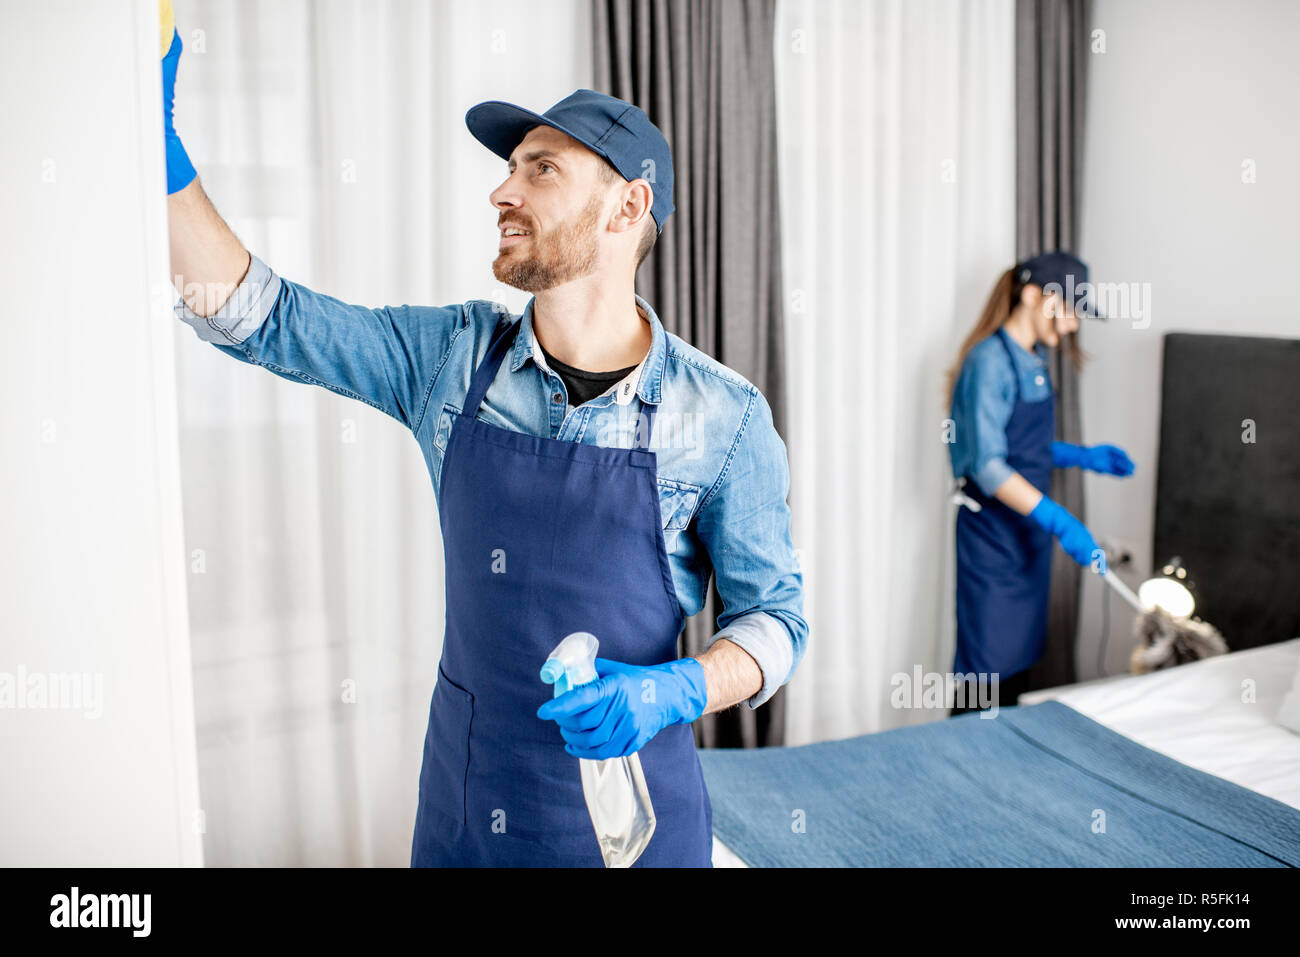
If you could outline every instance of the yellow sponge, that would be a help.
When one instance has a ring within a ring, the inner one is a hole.
[[[175,26],[171,0],[159,0],[160,16],[160,57],[165,57],[172,43]]]

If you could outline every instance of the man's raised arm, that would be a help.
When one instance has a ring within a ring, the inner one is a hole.
[[[193,166],[174,128],[173,113],[175,83],[182,47],[179,31],[173,28],[171,44],[162,61],[163,112],[168,198],[169,242],[172,279],[190,309],[200,316],[210,316],[219,310],[247,273],[251,260],[249,253],[217,212],[202,189]]]
[[[169,242],[172,280],[187,305],[197,315],[205,317],[215,314],[226,302],[247,273],[251,262],[250,254],[213,207],[196,176],[189,184],[168,197]]]
[[[175,304],[176,317],[190,326],[201,340],[244,362],[258,365],[290,381],[318,385],[376,407],[418,433],[436,380],[458,335],[469,326],[469,309],[463,304],[436,307],[407,305],[375,308],[349,304],[284,279],[244,247],[210,202],[172,124],[172,105],[181,41],[177,32],[163,62],[163,113],[166,143],[171,274],[182,300]],[[481,334],[491,333],[490,322],[475,327]]]

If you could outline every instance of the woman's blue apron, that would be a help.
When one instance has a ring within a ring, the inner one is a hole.
[[[953,673],[998,673],[1003,680],[1029,668],[1041,655],[1045,644],[1053,539],[1047,531],[967,481],[964,491],[982,507],[978,512],[963,507],[959,510],[956,527],[957,575],[956,615],[958,639]],[[1049,492],[1053,464],[1051,446],[1054,436],[1054,395],[1036,403],[1022,400],[1017,372],[1015,408],[1006,428],[1008,465],[1044,494]],[[1014,369],[1015,363],[1004,330],[997,334]]]
[[[663,539],[655,453],[648,451],[655,407],[646,405],[634,449],[607,448],[514,432],[474,418],[521,324],[517,321],[498,332],[471,381],[463,412],[454,421],[442,464],[439,507],[446,566],[446,630],[425,743],[411,861],[413,866],[604,866],[581,786],[579,760],[568,754],[558,724],[535,715],[554,690],[540,680],[540,670],[549,653],[568,633],[586,631],[599,638],[599,657],[647,666],[675,659],[682,619]],[[655,834],[635,866],[711,866],[711,809],[690,725],[666,727],[638,752],[657,819]]]

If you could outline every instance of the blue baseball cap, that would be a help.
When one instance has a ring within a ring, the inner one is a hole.
[[[1084,262],[1068,252],[1057,250],[1038,254],[1018,264],[1014,269],[1016,282],[1020,285],[1034,284],[1045,288],[1050,285],[1055,286],[1064,300],[1074,302],[1076,316],[1103,319],[1107,318],[1096,311],[1093,290],[1088,278],[1089,272],[1088,267]]]
[[[670,148],[664,136],[640,108],[623,100],[587,89],[579,89],[541,114],[502,101],[487,101],[470,108],[465,119],[470,132],[491,151],[506,160],[531,128],[538,125],[550,126],[570,136],[610,162],[627,181],[644,178],[651,184],[653,195],[652,215],[661,233],[666,219],[675,209],[672,199],[673,169]]]

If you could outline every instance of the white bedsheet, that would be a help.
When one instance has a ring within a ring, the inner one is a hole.
[[[1201,770],[1300,809],[1300,736],[1275,722],[1279,707],[1300,665],[1300,639],[1224,655],[1140,676],[1120,676],[1082,684],[1021,694],[1019,703],[1023,705],[1054,698],[1137,743]],[[1247,683],[1253,683],[1254,700],[1245,700]]]
[[[1142,745],[1199,770],[1212,774],[1300,809],[1300,737],[1274,721],[1280,705],[1300,666],[1300,638],[1286,642],[1232,653],[1140,676],[1124,675],[1022,694],[1018,703],[1025,706],[1053,698]],[[743,867],[748,866],[714,836],[714,867]],[[1253,684],[1253,701],[1246,695],[1247,681]]]

